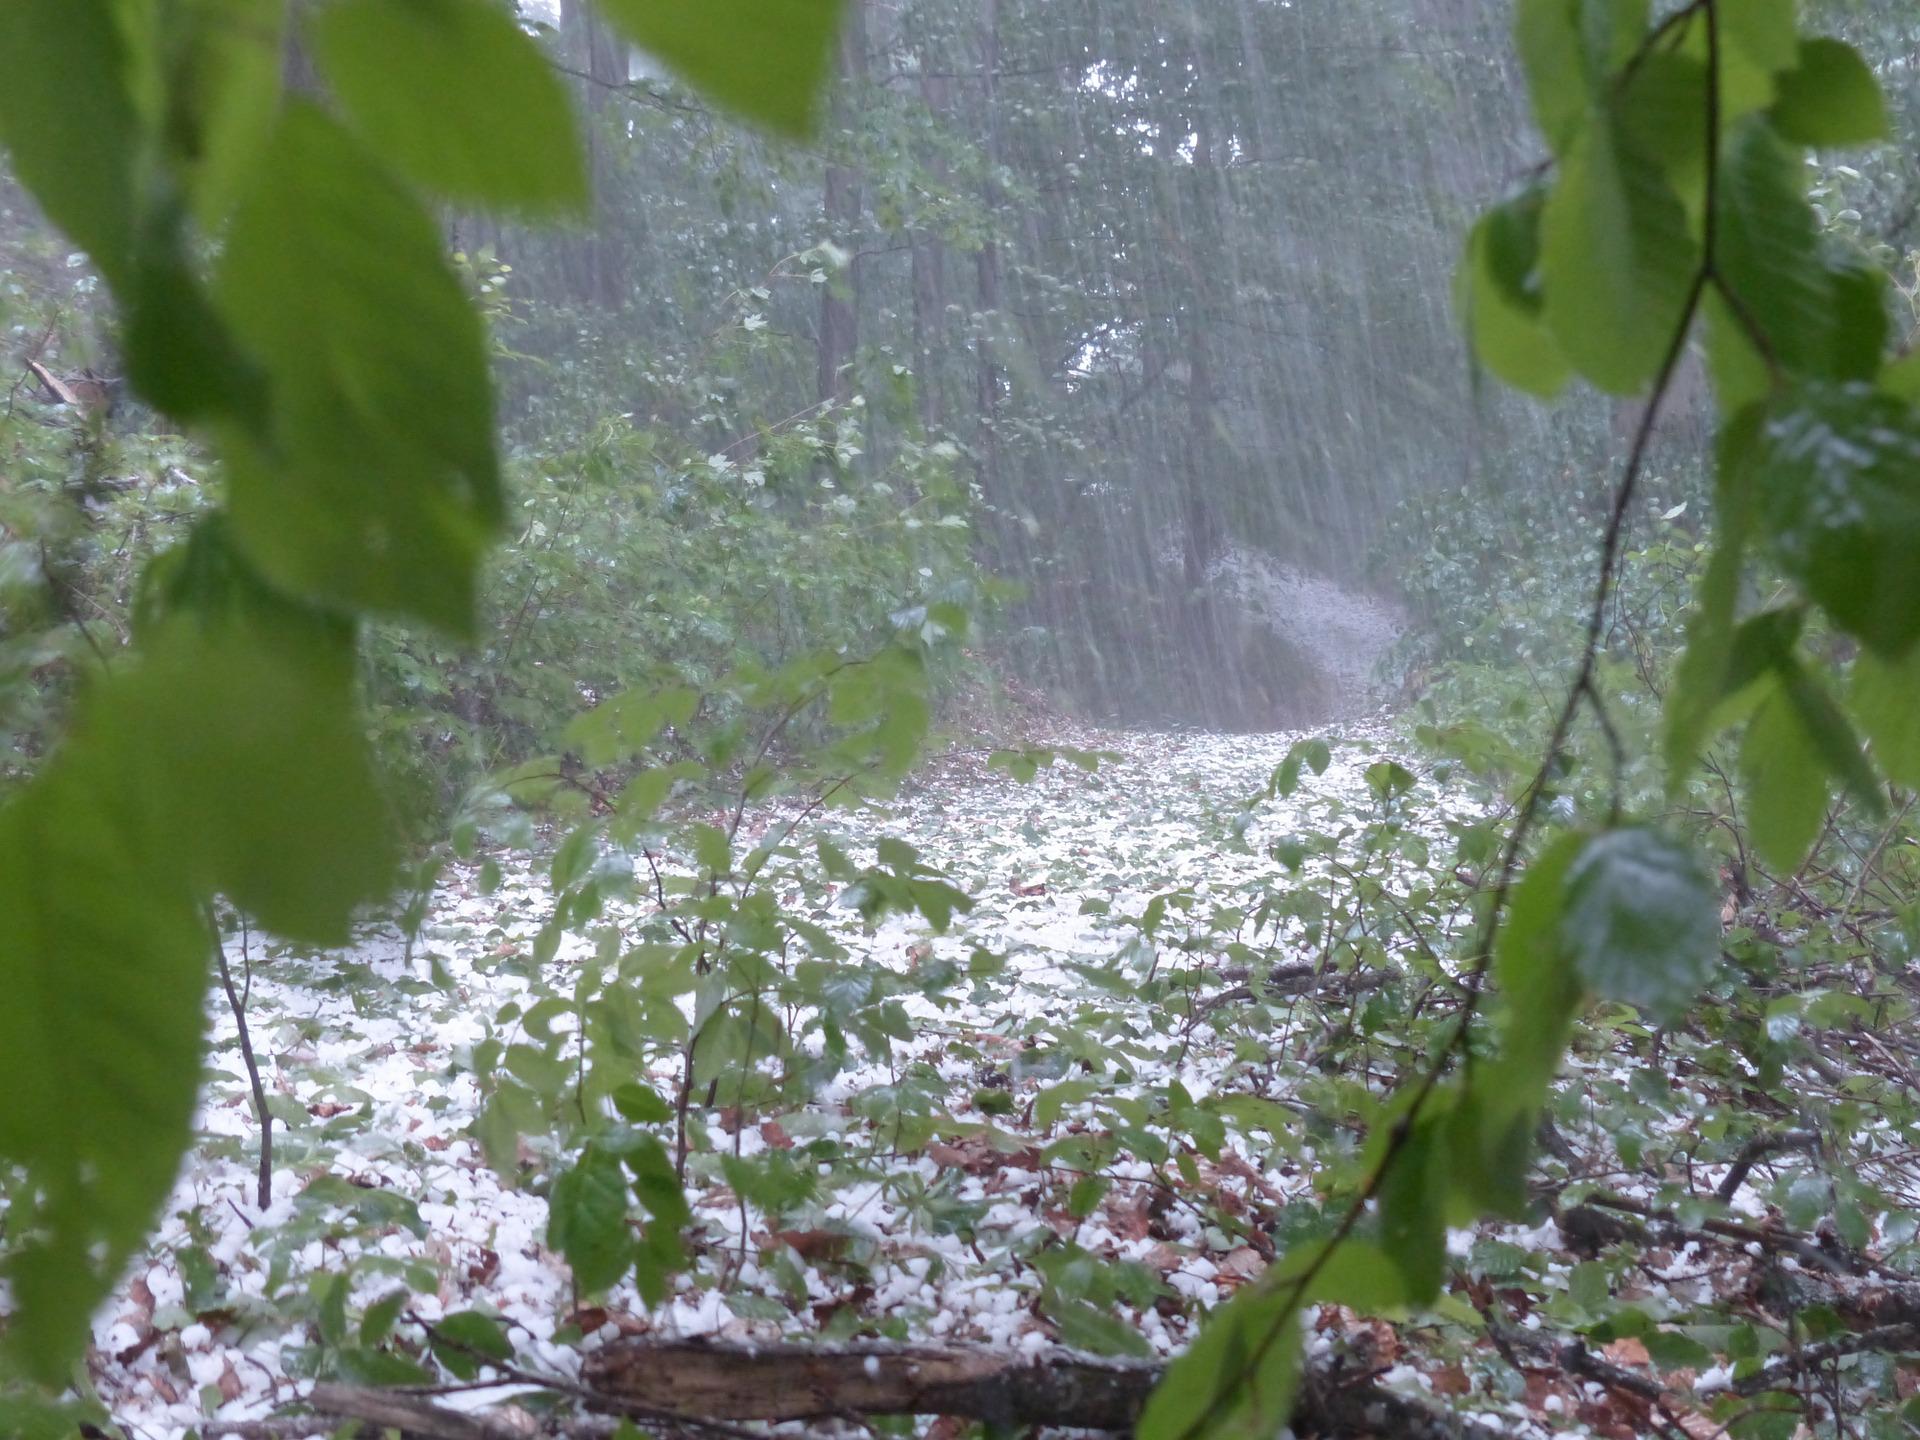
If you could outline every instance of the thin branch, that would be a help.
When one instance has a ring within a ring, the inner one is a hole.
[[[234,984],[213,905],[209,902],[205,913],[212,933],[220,979],[236,1023],[239,1045],[250,1083],[261,1138],[256,1193],[257,1205],[263,1212],[270,1206],[273,1161],[272,1118],[251,1041],[244,1000]],[[249,959],[248,967],[250,988],[251,967]]]
[[[1792,1352],[1772,1358],[1760,1370],[1731,1383],[1730,1393],[1743,1396],[1754,1395],[1829,1362],[1853,1354],[1873,1352],[1905,1353],[1920,1350],[1920,1324],[1893,1324],[1798,1348]]]

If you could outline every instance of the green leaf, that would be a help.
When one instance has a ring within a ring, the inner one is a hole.
[[[353,697],[350,646],[331,636],[179,621],[147,647],[143,659],[111,678],[87,713],[84,732],[90,760],[109,753],[124,795],[167,827],[167,843],[190,882],[204,893],[221,892],[282,935],[324,944],[345,942],[355,908],[382,895],[391,883],[395,855],[389,811],[380,792]]]
[[[665,1100],[650,1086],[635,1082],[628,1082],[617,1087],[610,1097],[617,1111],[623,1119],[635,1124],[650,1123],[664,1123],[674,1114]]]
[[[635,1134],[628,1137],[623,1152],[626,1165],[633,1171],[633,1192],[650,1217],[634,1259],[634,1283],[644,1302],[655,1307],[665,1302],[671,1275],[685,1266],[686,1257],[679,1233],[691,1222],[691,1211],[665,1146],[651,1136]]]
[[[1796,10],[1797,0],[1742,0],[1737,4],[1728,5],[1718,13],[1724,40],[1756,66],[1768,72],[1777,72],[1796,64],[1800,43]]]
[[[1736,407],[1769,397],[1777,370],[1796,376],[1867,381],[1879,371],[1887,333],[1884,273],[1872,265],[1823,254],[1819,223],[1806,196],[1802,158],[1783,145],[1761,117],[1753,116],[1737,125],[1723,164],[1716,274],[1734,299],[1731,304],[1717,289],[1709,296],[1709,362],[1723,406]]]
[[[667,725],[686,725],[699,703],[699,694],[690,688],[676,686],[661,688],[637,688],[609,697],[568,724],[564,737],[568,746],[577,748],[589,766],[599,767],[640,755]]]
[[[1445,1238],[1450,1155],[1444,1141],[1449,1113],[1437,1106],[1437,1095],[1401,1140],[1379,1188],[1380,1248],[1404,1275],[1408,1302],[1416,1306],[1428,1305],[1439,1292],[1445,1277],[1447,1256]],[[1394,1143],[1390,1130],[1382,1138],[1386,1145]]]
[[[1719,959],[1718,898],[1712,876],[1693,849],[1646,827],[1627,827],[1606,832],[1587,841],[1567,871],[1559,940],[1584,982],[1601,995],[1639,1005],[1665,1021],[1679,1016],[1711,977]]]
[[[1555,154],[1563,154],[1585,125],[1593,86],[1575,18],[1575,6],[1567,0],[1519,0],[1515,12],[1515,41],[1527,78],[1536,124]]]
[[[1645,29],[1648,7],[1646,0],[1520,0],[1516,11],[1515,40],[1527,76],[1536,122],[1555,154],[1564,157],[1590,121],[1594,99],[1602,94],[1617,69],[1633,54]]]
[[[360,1341],[363,1347],[372,1348],[383,1344],[390,1335],[401,1313],[412,1299],[411,1294],[406,1289],[398,1289],[368,1306],[363,1314],[359,1328]]]
[[[538,213],[580,209],[589,192],[580,139],[561,79],[509,12],[483,0],[336,0],[317,16],[314,38],[321,65],[353,123],[384,157],[418,183],[457,200]]]
[[[1289,1252],[1274,1266],[1275,1283],[1296,1278],[1312,1267],[1313,1275],[1302,1297],[1304,1301],[1343,1305],[1367,1315],[1406,1308],[1411,1302],[1404,1268],[1378,1246],[1366,1240],[1350,1239],[1337,1243],[1323,1260],[1318,1258],[1320,1247],[1304,1246]]]
[[[1862,743],[1850,720],[1828,693],[1822,681],[1796,659],[1791,657],[1782,665],[1780,673],[1782,692],[1794,709],[1827,774],[1835,778],[1872,819],[1884,818],[1884,804],[1878,781],[1862,752]]]
[[[1887,363],[1879,378],[1879,386],[1888,393],[1906,402],[1920,404],[1920,351],[1913,351]]]
[[[617,28],[684,79],[743,116],[789,135],[805,135],[812,126],[816,98],[829,76],[841,17],[841,0],[600,0],[603,11]]]
[[[1713,1364],[1713,1353],[1698,1341],[1676,1330],[1650,1329],[1639,1336],[1653,1360],[1662,1370],[1697,1369]]]
[[[75,746],[64,752],[0,816],[0,995],[0,1167],[20,1166],[24,1182],[9,1187],[8,1251],[0,1270],[12,1288],[13,1314],[5,1345],[26,1373],[48,1384],[64,1382],[87,1337],[89,1317],[152,1222],[187,1146],[199,1079],[203,1005],[211,945],[199,903],[173,859],[176,843],[169,821],[122,788],[120,768]]]
[[[288,107],[235,214],[216,289],[230,326],[267,372],[274,416],[266,436],[226,430],[236,535],[262,570],[285,589],[341,607],[410,614],[464,634],[472,629],[476,565],[503,516],[487,361],[480,324],[446,262],[435,223],[353,138],[304,101]]]
[[[1752,406],[1726,423],[1716,444],[1716,491],[1719,534],[1688,619],[1686,647],[1676,668],[1674,683],[1665,702],[1663,745],[1669,795],[1677,797],[1703,747],[1716,729],[1722,704],[1737,687],[1728,685],[1734,648],[1734,628],[1746,551],[1755,520],[1748,473],[1760,445],[1762,411]]]
[[[431,1385],[436,1379],[432,1372],[420,1364],[387,1350],[348,1347],[337,1351],[332,1358],[332,1368],[340,1378],[359,1385],[374,1387],[413,1387]]]
[[[433,1326],[432,1348],[435,1356],[457,1379],[474,1379],[486,1362],[503,1363],[513,1359],[513,1347],[500,1321],[477,1311],[469,1310],[448,1315]]]
[[[1748,827],[1756,853],[1773,868],[1789,871],[1797,867],[1821,830],[1829,799],[1826,765],[1797,708],[1785,694],[1776,691],[1765,700],[1749,725],[1738,757]]]
[[[1778,76],[1778,93],[1771,113],[1775,126],[1786,138],[1810,146],[1847,146],[1867,144],[1887,138],[1890,132],[1884,95],[1874,73],[1855,49],[1835,38],[1815,37],[1800,41],[1795,66]]]
[[[94,1402],[50,1401],[31,1394],[0,1391],[0,1434],[12,1440],[70,1440],[95,1428],[103,1429],[112,1423],[104,1409]]]
[[[1477,356],[1490,372],[1510,385],[1545,397],[1559,393],[1571,372],[1542,318],[1538,268],[1539,218],[1546,191],[1537,186],[1485,213],[1469,235],[1456,287],[1456,304]]]
[[[1829,274],[1820,261],[1820,228],[1805,194],[1804,165],[1778,141],[1761,116],[1743,120],[1728,141],[1722,164],[1716,263],[1718,277],[1739,300],[1736,318],[1743,316],[1765,336],[1766,350],[1780,366],[1795,374],[1826,374],[1834,300]]]
[[[1292,1304],[1291,1287],[1261,1284],[1243,1288],[1231,1301],[1211,1312],[1194,1344],[1171,1364],[1146,1405],[1135,1434],[1143,1440],[1268,1440],[1289,1425],[1300,1376],[1301,1342],[1298,1313]]]
[[[180,421],[191,423],[227,420],[252,429],[266,424],[268,401],[264,378],[239,347],[213,304],[186,249],[182,215],[170,216],[171,231],[158,222],[148,225],[148,237],[137,258],[124,303],[127,375],[135,390],[152,405]]]
[[[1570,146],[1542,216],[1541,263],[1545,288],[1544,313],[1548,328],[1575,369],[1605,391],[1623,394],[1637,393],[1655,374],[1681,320],[1697,261],[1697,246],[1688,231],[1685,213],[1654,157],[1641,152],[1624,126],[1608,122],[1590,127]]]
[[[1396,761],[1382,760],[1369,765],[1363,774],[1370,793],[1379,801],[1383,802],[1410,794],[1417,786],[1417,777]]]
[[[1271,775],[1268,790],[1270,795],[1291,796],[1297,788],[1303,767],[1309,768],[1316,774],[1323,774],[1331,762],[1331,751],[1325,739],[1314,738],[1295,742]]]
[[[1703,61],[1687,54],[1662,50],[1642,56],[1630,77],[1622,80],[1614,112],[1635,156],[1657,163],[1686,208],[1690,220],[1697,220],[1704,193],[1706,142],[1705,112],[1707,67]]]
[[[554,1179],[549,1196],[548,1243],[565,1257],[581,1292],[601,1292],[619,1281],[631,1267],[634,1249],[627,1230],[628,1202],[625,1172],[619,1158],[590,1144],[573,1166]]]
[[[145,137],[136,99],[151,60],[152,33],[130,22],[127,7],[112,0],[9,0],[0,7],[0,135],[15,171],[53,221],[86,250],[109,280],[117,284],[129,275],[137,226],[136,166]]]
[[[1498,1022],[1499,1052],[1492,1064],[1480,1068],[1455,1105],[1450,1124],[1457,1185],[1483,1208],[1511,1216],[1523,1213],[1528,1202],[1525,1181],[1538,1116],[1564,1057],[1568,1035],[1585,993],[1584,982],[1561,943],[1568,873],[1586,842],[1579,834],[1557,836],[1531,863],[1518,884],[1497,940],[1492,972],[1502,1000]]]
[[[215,517],[155,564],[148,577],[137,662],[113,674],[79,728],[89,746],[114,753],[127,790],[170,819],[172,849],[197,887],[223,893],[283,935],[323,944],[344,942],[354,910],[387,892],[396,858],[390,810],[381,792],[356,701],[357,662],[353,629],[335,618],[288,601],[265,585],[233,550],[224,521]]]
[[[1855,663],[1851,700],[1854,712],[1871,741],[1876,761],[1890,780],[1909,789],[1920,789],[1920,646],[1896,662],[1888,662],[1870,653],[1863,653]]]
[[[194,215],[210,229],[223,222],[267,140],[280,102],[285,40],[286,0],[178,0],[159,8],[168,111],[162,133],[169,161],[181,177]]]
[[[1103,1307],[1084,1301],[1054,1296],[1046,1305],[1047,1315],[1056,1323],[1061,1341],[1072,1348],[1099,1355],[1117,1355],[1145,1359],[1153,1354],[1150,1346],[1135,1324],[1122,1320]]]
[[[1782,568],[1843,627],[1884,658],[1899,658],[1920,638],[1920,568],[1912,560],[1920,551],[1920,411],[1863,383],[1802,385],[1771,417],[1755,477],[1762,519]]]

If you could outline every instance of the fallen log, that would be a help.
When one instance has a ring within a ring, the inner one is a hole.
[[[908,1344],[749,1344],[637,1339],[614,1343],[586,1357],[581,1379],[595,1394],[644,1412],[723,1420],[801,1420],[853,1414],[949,1414],[1001,1424],[1047,1424],[1123,1430],[1138,1414],[1160,1373],[1158,1366],[1059,1352],[1034,1361],[1000,1350]]]
[[[1121,1431],[1130,1429],[1165,1368],[1158,1364],[1056,1350],[1034,1357],[977,1347],[869,1342],[842,1344],[773,1343],[764,1345],[634,1337],[616,1341],[585,1357],[581,1381],[596,1406],[642,1418],[666,1416],[711,1421],[800,1421],[863,1415],[948,1415],[1006,1426],[1053,1426]],[[1402,1440],[1491,1440],[1501,1432],[1377,1385],[1372,1375],[1335,1362],[1310,1366],[1296,1401],[1292,1427],[1301,1436],[1379,1436]]]
[[[210,1440],[289,1440],[345,1433],[339,1421],[349,1422],[350,1433],[370,1437],[398,1434],[410,1440],[521,1440],[521,1433],[484,1417],[438,1405],[429,1397],[394,1391],[320,1382],[303,1402],[315,1416],[238,1421],[211,1421],[200,1428]]]

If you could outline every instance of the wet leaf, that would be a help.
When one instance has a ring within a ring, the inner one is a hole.
[[[1715,972],[1719,956],[1718,894],[1711,876],[1694,849],[1647,827],[1631,827],[1605,832],[1585,842],[1567,870],[1559,941],[1585,983],[1599,994],[1644,1007],[1665,1021],[1681,1014]]]

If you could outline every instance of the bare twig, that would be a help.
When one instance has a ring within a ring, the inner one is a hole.
[[[272,1118],[251,1041],[244,1000],[235,986],[213,907],[210,902],[206,909],[221,981],[235,1020],[241,1054],[249,1078],[261,1140],[257,1182],[257,1205],[263,1212],[270,1206],[273,1163]],[[250,990],[251,970],[249,958],[248,983]]]

